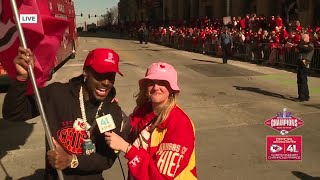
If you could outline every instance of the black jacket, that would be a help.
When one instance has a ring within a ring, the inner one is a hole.
[[[302,60],[305,60],[309,62],[310,63],[312,59],[314,51],[314,47],[312,43],[309,42],[307,43],[302,40],[301,40],[299,44],[298,43],[298,48],[300,56],[301,61]]]
[[[39,89],[40,94],[47,120],[53,137],[71,154],[76,154],[79,161],[79,166],[74,169],[68,168],[63,171],[65,180],[72,180],[103,179],[102,175],[102,171],[110,168],[113,164],[117,156],[112,149],[108,147],[104,139],[104,135],[100,133],[97,126],[93,131],[92,136],[95,140],[96,148],[96,152],[88,156],[86,155],[82,155],[81,144],[84,134],[84,132],[73,130],[73,123],[77,118],[81,118],[81,115],[79,99],[79,92],[81,83],[84,77],[80,76],[70,80],[68,83],[53,83],[43,88]],[[3,107],[3,115],[4,119],[14,121],[24,121],[35,117],[39,115],[38,109],[34,97],[25,95],[27,88],[27,82],[14,81],[9,89],[5,97]],[[111,103],[111,101],[115,95],[115,89],[113,88],[104,102],[101,111],[99,111],[99,116],[111,114],[116,125],[115,133],[120,134],[120,131],[122,119],[122,112],[120,107],[115,103]],[[85,102],[85,107],[87,119],[90,124],[94,121],[96,112],[98,108],[99,104],[93,104],[89,102]],[[56,170],[52,168],[46,160],[46,179],[56,179]]]

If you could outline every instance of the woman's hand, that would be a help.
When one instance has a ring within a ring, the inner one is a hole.
[[[106,132],[105,134],[105,138],[106,142],[110,147],[111,148],[115,150],[120,150],[124,152],[125,153],[127,152],[130,145],[128,142],[127,142],[121,137],[115,133],[113,132]]]
[[[34,60],[34,56],[30,49],[26,49],[22,47],[19,47],[18,51],[18,55],[15,57],[14,61],[15,67],[16,65],[17,74],[17,78],[20,80],[27,80],[29,77],[28,72],[28,68],[29,64],[32,64],[33,66]]]

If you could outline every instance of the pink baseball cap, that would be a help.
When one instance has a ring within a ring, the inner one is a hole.
[[[146,73],[145,77],[139,80],[139,82],[140,88],[141,88],[143,81],[147,79],[154,80],[164,80],[168,82],[169,82],[171,89],[175,90],[176,91],[180,91],[180,90],[177,83],[177,73],[173,66],[169,64],[162,62],[157,62],[159,63],[154,63],[149,66]]]
[[[99,73],[117,72],[118,73],[122,76],[124,75],[119,71],[119,56],[114,50],[105,48],[98,48],[89,52],[85,61],[84,66],[89,66],[94,70]]]

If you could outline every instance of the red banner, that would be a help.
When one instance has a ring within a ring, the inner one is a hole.
[[[31,14],[37,17],[36,23],[26,23],[22,24],[23,29],[26,39],[27,47],[31,49],[35,55],[36,59],[34,69],[36,80],[39,87],[43,86],[47,79],[50,72],[54,65],[54,62],[57,51],[60,46],[61,39],[64,32],[68,25],[68,21],[59,18],[53,17],[49,8],[48,0],[16,0],[20,16],[24,14]],[[18,33],[16,28],[14,19],[9,0],[2,0],[2,4],[0,6],[2,17],[0,24],[0,34],[2,38],[0,41],[0,60],[2,65],[8,73],[9,76],[14,79],[16,76],[16,69],[13,60],[17,54],[19,43]],[[31,83],[29,86],[29,92],[31,92]]]

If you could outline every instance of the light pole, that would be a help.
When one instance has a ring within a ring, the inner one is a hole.
[[[227,0],[226,3],[226,11],[228,17],[230,14],[230,0]]]

